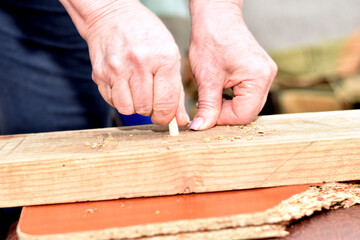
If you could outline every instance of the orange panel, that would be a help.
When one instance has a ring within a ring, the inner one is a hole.
[[[21,216],[19,223],[19,228],[22,233],[33,235],[41,235],[99,230],[117,227],[122,227],[152,223],[191,219],[228,216],[231,215],[263,211],[276,205],[295,194],[305,191],[309,185],[300,185],[296,186],[288,186],[269,188],[246,190],[211,193],[181,195],[160,197],[126,199],[116,200],[65,204],[24,207]]]

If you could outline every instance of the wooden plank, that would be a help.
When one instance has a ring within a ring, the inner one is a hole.
[[[253,124],[244,127],[236,126],[219,126],[207,131],[197,132],[182,130],[178,137],[171,137],[165,128],[154,126],[145,126],[21,135],[7,136],[0,137],[0,207],[5,207],[96,200],[168,195],[195,192],[207,192],[297,184],[313,183],[325,181],[339,181],[360,179],[360,110],[345,111],[279,115],[259,117]]]
[[[190,239],[244,239],[283,236],[287,235],[286,228],[289,223],[310,215],[317,211],[343,206],[348,207],[360,202],[360,185],[354,184],[326,184],[316,187],[312,187],[308,189],[308,185],[302,185],[224,192],[130,199],[41,206],[32,206],[23,208],[18,227],[18,233],[21,240],[86,239],[145,239],[149,240]]]

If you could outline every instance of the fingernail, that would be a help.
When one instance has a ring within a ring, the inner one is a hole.
[[[198,107],[199,109],[199,103],[197,101],[195,105],[197,109]]]
[[[203,119],[199,117],[197,118],[195,118],[192,122],[189,128],[191,130],[199,130],[203,124]]]

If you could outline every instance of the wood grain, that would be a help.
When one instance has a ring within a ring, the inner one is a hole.
[[[168,195],[195,192],[209,192],[297,184],[315,183],[325,181],[339,181],[360,179],[360,110],[344,111],[278,115],[260,117],[249,126],[219,126],[209,130],[200,132],[181,130],[178,137],[170,137],[167,128],[155,126],[131,127],[21,135],[0,136],[0,207],[6,207],[82,201]]]

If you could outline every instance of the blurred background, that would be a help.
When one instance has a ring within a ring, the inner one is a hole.
[[[260,44],[271,56],[277,64],[279,69],[278,74],[271,89],[266,105],[261,114],[269,114],[303,112],[337,110],[359,108],[360,96],[360,0],[345,0],[341,1],[335,0],[304,0],[300,1],[292,0],[244,0],[243,14],[248,27]],[[141,0],[144,4],[159,16],[172,33],[179,46],[182,57],[182,73],[186,94],[187,109],[192,118],[195,114],[196,88],[187,59],[187,54],[190,35],[190,22],[187,0]]]

